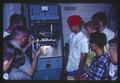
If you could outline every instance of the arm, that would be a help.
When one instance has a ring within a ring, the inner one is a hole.
[[[3,45],[3,72],[5,72],[10,68],[13,61],[15,57],[15,49],[10,43],[6,43],[4,44]]]
[[[10,60],[4,60],[3,63],[3,72],[7,71],[9,69],[14,58],[13,56]]]
[[[66,68],[68,61],[69,53],[70,49],[70,45],[71,43],[70,42],[72,38],[73,34],[70,34],[69,38],[68,39],[68,43],[65,43],[64,52],[65,56],[64,57],[64,63],[66,64],[64,64]]]
[[[26,48],[23,48],[24,53],[32,44],[32,35],[30,35],[28,40],[28,44],[24,47]]]
[[[63,48],[65,49],[64,52],[65,56],[64,54],[64,58],[65,68],[66,66],[68,61],[69,49],[69,43],[66,43],[65,47]]]
[[[82,53],[81,56],[78,69],[76,75],[75,74],[75,79],[79,80],[78,79],[80,78],[80,74],[84,71],[84,66],[86,59],[86,54],[84,53]]]
[[[68,60],[68,56],[65,52],[64,59],[64,65],[66,68]]]
[[[78,56],[82,56],[80,58],[79,66],[75,76],[75,79],[79,79],[80,74],[83,73],[84,69],[84,65],[86,60],[86,54],[87,54],[89,50],[88,45],[88,40],[87,39],[83,39],[81,43],[77,44],[79,45],[79,50],[80,48],[81,54]]]
[[[82,53],[81,56],[79,65],[78,72],[79,73],[83,72],[84,68],[84,66],[86,59],[86,54],[84,53]]]
[[[40,48],[36,51],[35,56],[33,60],[32,65],[28,73],[31,77],[32,76],[36,68],[38,59],[41,54],[42,53]]]

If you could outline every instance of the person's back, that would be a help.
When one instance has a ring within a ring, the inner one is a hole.
[[[104,35],[105,33],[107,37],[107,42],[115,37],[115,33],[110,29],[106,27],[103,31]]]

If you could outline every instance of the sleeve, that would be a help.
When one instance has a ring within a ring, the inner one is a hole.
[[[79,44],[80,46],[79,50],[80,49],[81,49],[81,53],[88,53],[89,49],[88,43],[88,39],[84,38],[81,42],[81,44]]]
[[[71,39],[72,39],[73,33],[71,33],[68,38],[69,44]]]
[[[107,36],[108,40],[107,38],[107,42],[115,37],[115,33],[111,30],[110,30]]]

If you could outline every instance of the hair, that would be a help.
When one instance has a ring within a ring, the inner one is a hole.
[[[12,15],[11,14],[10,21],[10,25],[14,24],[12,23],[17,23],[18,25],[19,22],[23,22],[25,26],[26,24],[26,20],[25,16],[15,13]]]
[[[90,43],[94,43],[95,44],[101,48],[102,48],[106,45],[107,41],[106,36],[104,33],[96,32],[95,33],[91,33],[90,38]]]
[[[87,29],[89,25],[90,26],[91,26],[92,29],[96,30],[96,32],[100,32],[100,24],[96,21],[91,21],[93,20],[86,22],[85,25],[85,29]]]
[[[95,20],[99,22],[102,21],[103,23],[103,25],[107,25],[107,17],[104,12],[99,12],[95,13],[92,17],[92,20]]]
[[[15,47],[9,42],[5,43],[3,45],[3,53],[4,55],[3,60],[7,60],[5,59],[9,60],[13,57],[14,57],[13,61],[9,70],[7,71],[10,71],[12,67],[19,67],[19,66],[24,64],[25,60],[24,56],[23,55],[22,51]]]
[[[108,43],[109,45],[116,44],[117,47],[117,37],[114,38],[108,41]]]
[[[19,35],[23,34],[23,35],[28,37],[29,36],[29,32],[28,29],[23,26],[16,26],[12,33],[11,34],[11,38],[14,39],[14,38],[19,36]]]
[[[4,53],[3,61],[6,57],[9,61],[12,55],[13,57],[15,54],[15,47],[11,44],[7,42],[8,43],[3,43],[3,55]]]

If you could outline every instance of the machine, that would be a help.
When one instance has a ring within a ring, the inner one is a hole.
[[[32,52],[34,53],[37,48],[41,48],[43,52],[41,56],[39,57],[37,65],[37,68],[34,75],[33,76],[33,80],[60,80],[61,78],[62,69],[63,65],[63,36],[61,24],[60,8],[58,4],[29,4],[29,9],[30,29],[32,33],[34,41],[33,40],[32,47]],[[34,58],[34,55],[33,56]]]

